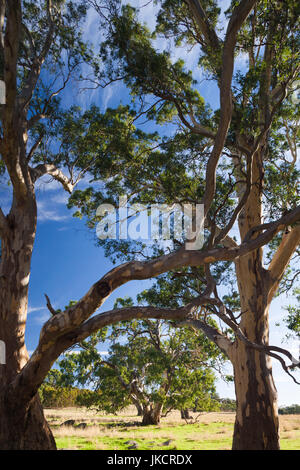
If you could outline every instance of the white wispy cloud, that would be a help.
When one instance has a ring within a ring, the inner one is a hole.
[[[49,319],[50,315],[47,308],[44,306],[40,306],[32,307],[34,306],[29,306],[27,312],[33,317],[32,320],[35,324],[41,325],[43,324]]]
[[[44,306],[35,307],[29,306],[27,310],[28,314],[33,313],[39,311],[45,310],[47,308]]]
[[[66,205],[68,201],[69,197],[69,195],[64,191],[59,191],[59,192],[51,197],[51,200],[53,203],[62,204]]]
[[[51,221],[57,222],[64,221],[70,217],[71,216],[60,214],[57,209],[54,209],[49,207],[50,205],[48,201],[43,201],[39,200],[37,203],[38,211],[38,219],[40,222]]]

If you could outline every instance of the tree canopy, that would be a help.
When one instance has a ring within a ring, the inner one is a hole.
[[[211,368],[221,369],[222,359],[218,350],[203,335],[185,328],[176,328],[164,321],[140,320],[116,324],[107,336],[96,334],[81,343],[83,349],[79,352],[68,352],[59,363],[61,374],[59,384],[66,386],[81,386],[90,388],[97,393],[84,395],[81,403],[114,414],[133,403],[142,416],[144,424],[157,424],[160,420],[161,414],[165,414],[174,409],[182,410],[192,408],[201,411],[218,409],[218,404],[215,399],[215,377]],[[110,341],[110,346],[107,352],[101,351],[103,340]]]

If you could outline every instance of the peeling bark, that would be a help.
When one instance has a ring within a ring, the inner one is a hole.
[[[20,393],[12,387],[13,382],[27,362],[29,357],[25,344],[25,328],[27,316],[28,291],[32,250],[35,236],[36,220],[36,210],[35,201],[29,206],[23,207],[14,202],[13,209],[8,217],[9,231],[2,241],[2,248],[0,270],[0,337],[6,347],[6,363],[0,365],[0,449],[5,450],[48,450],[57,448],[51,431],[44,416],[43,411],[38,395],[29,390],[27,400],[22,401]]]
[[[11,396],[8,388],[0,398],[0,413],[1,417],[0,424],[0,446],[1,450],[55,450],[56,446],[55,441],[49,426],[44,416],[43,409],[39,399],[38,395],[35,395],[27,406],[19,406],[18,401],[18,397]]]
[[[234,369],[234,375],[237,404],[237,409],[232,448],[236,450],[279,450],[277,394],[272,375],[271,358],[262,352],[256,351],[248,346],[237,338],[231,350],[231,358]],[[270,286],[268,272],[263,266],[262,260],[263,256],[262,247],[235,261],[242,316],[239,327],[248,340],[260,345],[269,345],[269,307],[271,299],[269,294]],[[239,228],[242,239],[246,237],[253,227],[258,226],[262,223],[262,189],[263,175],[262,152],[256,152],[253,159],[252,176],[253,185],[247,201],[239,217]]]
[[[237,343],[235,352],[236,356],[236,360],[234,364],[235,386],[237,405],[237,411],[234,432],[232,450],[279,450],[279,425],[277,403],[277,394],[272,375],[271,360],[265,355],[247,347],[242,343]]]

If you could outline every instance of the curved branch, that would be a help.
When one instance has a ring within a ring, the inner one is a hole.
[[[39,344],[30,359],[11,385],[13,389],[19,390],[20,400],[28,401],[28,394],[31,396],[35,393],[47,374],[52,365],[62,352],[73,345],[82,341],[93,333],[104,327],[123,321],[128,321],[134,319],[148,319],[148,318],[183,321],[194,312],[195,307],[206,304],[215,303],[215,300],[205,296],[199,296],[185,306],[176,309],[164,308],[160,308],[148,306],[144,307],[127,307],[119,309],[114,309],[110,311],[96,315],[72,330],[65,332],[56,331],[54,335],[50,338],[45,335],[41,334]],[[230,342],[221,332],[214,328],[202,322],[203,324],[203,329],[209,337],[219,345],[224,351],[229,348]],[[54,318],[60,317],[60,314],[56,314]],[[223,347],[221,344],[221,337],[223,337]],[[51,329],[50,323],[47,330]]]
[[[22,398],[26,400],[26,393],[32,393],[32,389],[37,390],[54,362],[61,353],[75,343],[80,341],[98,329],[116,322],[138,318],[149,318],[181,320],[185,320],[196,306],[211,304],[219,306],[221,301],[209,297],[209,290],[202,296],[195,299],[189,304],[176,310],[168,309],[159,309],[152,307],[129,307],[125,309],[119,309],[97,315],[89,319],[94,312],[101,306],[112,291],[131,280],[149,279],[165,272],[184,266],[198,266],[219,261],[232,261],[241,256],[245,255],[270,241],[280,228],[278,220],[277,225],[266,231],[253,240],[242,243],[239,247],[223,248],[216,248],[204,251],[190,251],[182,248],[175,252],[144,262],[136,261],[128,262],[113,269],[92,286],[89,290],[76,304],[53,316],[45,323],[41,331],[38,347],[12,385],[13,387],[20,386],[23,391]],[[228,345],[224,336],[213,339],[225,352]],[[203,330],[208,327],[203,322]],[[222,334],[216,331],[216,335]]]
[[[237,36],[239,29],[249,14],[257,0],[242,0],[233,12],[227,28],[222,55],[222,62],[220,82],[219,86],[220,90],[220,121],[213,148],[207,164],[206,173],[206,186],[203,199],[204,209],[204,216],[208,212],[214,197],[216,186],[216,170],[219,159],[224,147],[232,116],[232,95],[231,84],[234,67],[234,55]]]
[[[75,184],[71,182],[70,178],[67,178],[60,169],[56,168],[56,166],[52,164],[43,163],[38,165],[34,168],[30,168],[31,176],[33,183],[38,179],[43,176],[47,174],[53,177],[56,181],[60,182],[65,190],[71,194],[74,188]]]
[[[256,226],[251,228],[247,233],[244,238],[244,242],[246,242],[250,240],[256,232],[260,232],[264,230],[268,230],[276,229],[279,225],[282,228],[287,227],[285,226],[291,225],[299,221],[300,219],[300,206],[297,206],[296,208],[283,215],[280,219],[278,219],[275,221],[259,225]]]
[[[253,342],[248,339],[239,327],[232,314],[219,299],[215,299],[214,303],[219,307],[219,311],[215,313],[224,323],[232,329],[236,337],[249,347],[277,359],[286,373],[292,378],[295,383],[300,384],[288,370],[300,367],[300,360],[295,359],[291,353],[287,350],[277,346],[271,346],[264,344],[258,344]],[[184,324],[203,330],[207,336],[215,342],[227,355],[231,360],[234,356],[232,351],[235,343],[231,343],[228,338],[221,334],[221,336],[216,335],[215,338],[210,338],[209,333],[204,330],[202,323],[197,320],[188,320],[184,322]],[[286,356],[291,361],[291,365],[287,366],[283,358],[279,354]],[[227,311],[229,311],[229,315],[227,315]]]
[[[275,293],[279,285],[281,279],[289,263],[292,256],[296,249],[299,245],[300,241],[300,226],[296,225],[290,232],[284,234],[281,242],[269,266],[268,271],[269,275],[270,289],[269,296],[271,300]]]
[[[132,261],[121,265],[113,269],[92,286],[86,294],[72,307],[50,319],[43,327],[41,333],[41,337],[45,337],[49,340],[59,334],[63,334],[77,327],[93,314],[104,302],[109,295],[117,288],[131,280],[136,280],[149,279],[171,270],[186,266],[198,266],[219,261],[233,261],[242,256],[246,255],[252,251],[257,249],[269,242],[280,229],[284,228],[285,224],[282,224],[282,220],[287,220],[282,218],[272,224],[271,228],[258,236],[257,238],[249,240],[236,247],[215,248],[201,251],[193,251],[182,248],[167,255],[143,262],[139,261]],[[300,215],[298,211],[288,216],[295,221],[300,219]]]

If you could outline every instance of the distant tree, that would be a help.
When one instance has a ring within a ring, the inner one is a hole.
[[[236,400],[228,398],[219,398],[217,400],[220,406],[220,411],[228,411],[235,412],[236,410]]]
[[[289,414],[300,414],[300,405],[298,404],[294,404],[289,406],[284,407],[280,407],[279,410],[279,414],[284,414],[282,415]]]
[[[299,101],[294,99],[299,75],[299,5],[298,1],[232,0],[227,11],[221,11],[224,3],[213,0],[162,0],[153,2],[154,33],[139,21],[138,12],[124,1],[0,0],[0,68],[5,87],[5,103],[0,105],[0,171],[6,188],[9,179],[12,199],[9,211],[0,208],[1,259],[0,264],[0,340],[6,344],[6,364],[0,364],[0,449],[56,449],[55,441],[43,414],[37,391],[53,364],[63,352],[100,329],[121,321],[146,318],[183,321],[199,329],[229,357],[233,365],[237,405],[233,449],[279,449],[277,395],[272,374],[271,357],[278,359],[287,373],[291,375],[291,369],[284,359],[294,361],[289,351],[269,344],[269,308],[274,296],[284,288],[290,262],[297,253],[300,237],[300,208],[296,182],[299,177],[296,161],[299,138]],[[37,222],[36,185],[43,175],[54,178],[72,197],[71,203],[92,227],[99,221],[95,210],[102,201],[116,203],[119,195],[130,194],[130,203],[200,203],[204,206],[205,243],[201,249],[188,250],[184,240],[176,240],[171,248],[146,250],[143,246],[129,252],[128,244],[121,240],[107,247],[116,256],[125,252],[127,262],[119,265],[95,282],[76,304],[58,313],[47,300],[51,316],[41,329],[38,345],[30,358],[25,343],[30,273]],[[171,272],[179,278],[199,280],[197,289],[169,308],[162,304],[125,307],[93,315],[113,291],[132,280],[150,279]],[[102,113],[96,106],[84,111],[59,100],[58,95],[82,78],[81,64],[93,69],[93,85],[105,86],[120,80],[130,91],[135,103]],[[88,4],[99,13],[99,56],[95,57],[83,40],[82,29]],[[229,301],[223,300],[217,274],[228,271],[232,267]],[[210,104],[201,96],[194,72],[210,81],[213,99]],[[197,57],[195,71],[189,70],[184,61],[193,47]],[[76,185],[85,176],[90,186],[75,193]],[[218,317],[224,329],[211,326],[208,316]],[[201,308],[201,315],[193,316],[196,307]],[[144,120],[152,133],[145,133]],[[171,47],[161,51],[161,43]]]
[[[142,416],[142,424],[159,424],[161,416],[175,409],[185,410],[197,406],[197,410],[218,410],[218,402],[214,400],[215,390],[215,377],[211,370],[212,366],[217,367],[221,362],[220,354],[212,344],[200,333],[196,334],[188,328],[175,328],[167,322],[146,320],[136,321],[123,322],[113,327],[108,339],[112,342],[107,354],[103,355],[99,350],[101,344],[99,336],[95,335],[82,343],[83,349],[78,353],[68,353],[59,363],[62,382],[66,385],[91,387],[98,394],[86,396],[87,402],[82,398],[81,403],[114,414],[133,403]]]

